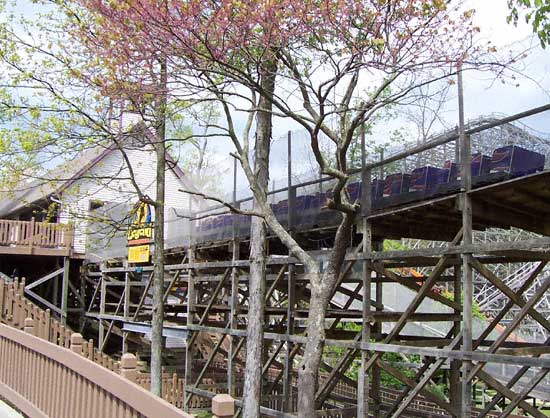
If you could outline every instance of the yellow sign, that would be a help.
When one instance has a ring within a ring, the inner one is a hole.
[[[127,237],[128,245],[140,245],[150,243],[153,235],[153,224],[151,220],[151,209],[149,205],[140,201],[136,206],[134,211],[132,223],[128,230]]]
[[[130,227],[127,234],[127,238],[130,245],[148,243],[150,242],[153,234],[153,229],[150,225],[145,225],[141,227],[133,227],[135,226]]]
[[[150,256],[150,245],[141,245],[139,246],[128,247],[128,262],[133,263],[148,263]]]

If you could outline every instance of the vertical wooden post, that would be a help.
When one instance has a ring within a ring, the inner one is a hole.
[[[125,320],[128,320],[130,315],[130,281],[131,277],[127,270],[125,273],[124,295],[124,299],[123,312]],[[128,344],[127,340],[128,336],[128,332],[123,332],[122,343],[122,351],[124,355],[128,350]]]
[[[283,407],[285,412],[292,412],[292,399],[293,395],[292,390],[292,371],[293,367],[292,360],[293,342],[287,341],[285,345],[284,365],[283,386],[284,403]],[[287,305],[287,326],[286,333],[288,337],[294,334],[295,315],[294,311],[296,303],[295,289],[296,287],[296,279],[293,264],[288,264],[287,287],[288,302]]]
[[[238,283],[239,280],[237,268],[233,265],[231,269],[229,296],[230,317],[229,318],[229,327],[231,331],[237,328]],[[233,372],[233,359],[238,342],[235,336],[229,335],[229,346],[227,364],[227,384],[228,392],[231,396],[235,396],[235,376]],[[234,264],[240,258],[240,243],[238,239],[240,225],[239,224],[239,216],[234,215],[233,229],[232,234],[232,260]],[[233,205],[238,208],[237,197],[237,159],[234,157],[233,172]]]
[[[294,224],[295,202],[297,189],[293,187],[292,174],[292,133],[288,130],[287,139],[287,180],[288,202],[288,220],[287,218],[288,231],[292,234]],[[294,345],[288,340],[285,345],[284,359],[283,384],[283,410],[290,413],[292,409],[292,362],[291,353]],[[287,325],[286,334],[290,336],[294,331],[294,316],[295,294],[295,277],[293,264],[288,264],[287,285],[287,294],[288,298],[287,309]]]
[[[64,257],[64,265],[62,283],[62,289],[61,312],[61,323],[65,326],[67,321],[68,307],[68,294],[69,290],[70,270],[70,257]]]
[[[465,134],[462,69],[458,68],[458,94],[459,116],[459,129],[461,173],[462,190],[461,197],[462,222],[463,230],[463,245],[468,245],[472,244],[472,209],[471,198],[469,194],[471,187],[471,150],[470,137]],[[471,352],[473,347],[472,336],[472,311],[473,289],[473,276],[472,267],[470,261],[472,255],[467,253],[462,253],[463,281],[463,308],[462,321],[463,339],[462,350],[466,352]],[[462,407],[461,416],[467,417],[471,416],[472,402],[472,386],[471,381],[467,377],[470,373],[472,366],[472,362],[468,360],[464,360],[462,364]]]
[[[101,351],[104,345],[105,329],[103,319],[103,315],[105,314],[106,292],[106,284],[107,282],[106,275],[103,271],[103,264],[102,267],[102,278],[101,283],[100,306],[100,315],[98,327],[99,336],[98,341],[98,345]]]
[[[372,380],[371,397],[373,400],[373,406],[372,415],[376,417],[381,416],[381,399],[380,395],[381,387],[381,371],[377,364],[374,364],[372,370]],[[382,311],[383,293],[383,287],[382,276],[378,273],[376,273],[377,281],[375,285],[375,289],[376,295],[375,299],[377,304],[376,311]],[[378,334],[382,333],[382,322],[376,322],[373,327],[373,331]],[[377,241],[373,246],[375,251],[383,251],[383,241]]]
[[[83,343],[83,339],[82,335],[78,333],[75,333],[71,335],[70,340],[70,350],[77,354],[82,355]]]
[[[235,401],[230,395],[226,394],[217,394],[212,400],[212,412],[215,418],[233,418],[235,411]]]
[[[5,283],[1,278],[0,281],[0,317],[3,317],[4,315],[4,307]]]
[[[80,269],[80,291],[81,311],[79,321],[79,328],[82,332],[85,324],[86,300],[86,270],[83,265]]]
[[[31,218],[30,227],[30,231],[28,231],[28,240],[29,250],[29,254],[32,254],[35,238],[35,218],[33,217]],[[24,236],[24,234],[21,234],[22,239]]]
[[[34,318],[27,317],[24,321],[24,332],[29,333],[27,334],[35,335],[35,321],[32,319]]]
[[[135,355],[130,353],[126,353],[122,355],[120,365],[120,375],[125,378],[135,383],[137,379],[137,359]]]
[[[51,327],[51,313],[50,309],[45,310],[44,321],[44,326],[45,328],[44,337],[42,337],[48,341],[52,341],[53,336],[52,338],[53,333]]]
[[[460,370],[461,364],[460,360],[451,360],[450,365],[450,401],[455,411],[460,411],[462,403],[461,395]],[[455,302],[460,302],[462,294],[461,285],[461,265],[455,265],[453,272],[453,294]],[[456,320],[453,324],[453,339],[460,332],[461,326],[461,322]],[[454,314],[460,314],[460,310],[455,309]]]
[[[362,248],[363,254],[372,252],[372,231],[368,216],[371,210],[371,171],[365,168],[366,164],[365,135],[365,128],[362,124],[361,131],[362,182],[363,186],[362,197],[362,230],[363,228]],[[365,259],[362,263],[363,298],[362,303],[362,327],[361,338],[362,342],[370,342],[371,326],[369,322],[371,307],[371,274],[372,272],[370,260]],[[361,364],[360,371],[358,375],[357,418],[369,418],[369,396],[370,388],[368,374],[365,370],[368,359],[369,353],[361,350]]]
[[[195,297],[196,299],[194,284],[193,269],[189,268],[188,274],[187,311],[187,324],[189,325],[193,324]],[[191,387],[193,378],[192,374],[193,368],[193,346],[189,344],[191,342],[192,332],[188,330],[187,343],[185,353],[185,387]],[[190,247],[188,250],[188,261],[191,265],[195,260],[194,248]],[[189,402],[184,402],[184,408],[187,412],[189,409]],[[190,393],[189,397],[193,395]],[[192,331],[197,332],[199,331]]]

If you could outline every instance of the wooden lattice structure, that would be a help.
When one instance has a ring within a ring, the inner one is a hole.
[[[504,125],[522,117],[548,110],[548,106],[501,120],[494,120],[454,132],[379,161],[366,164],[358,171],[365,185],[382,167],[439,146],[455,147],[460,156],[461,182],[458,190],[416,201],[373,209],[370,187],[363,187],[361,216],[357,220],[347,257],[327,312],[325,351],[316,398],[319,416],[348,417],[452,416],[457,417],[501,417],[523,415],[544,418],[544,399],[537,394],[548,384],[550,341],[527,341],[516,336],[526,316],[550,332],[550,319],[536,310],[537,303],[548,294],[550,278],[544,277],[535,292],[524,298],[524,292],[544,271],[550,257],[550,170],[485,184],[472,182],[470,135]],[[218,392],[242,397],[242,378],[248,310],[248,241],[240,236],[235,224],[232,236],[217,241],[199,242],[191,239],[189,247],[169,251],[165,280],[165,336],[185,340],[184,356],[176,357],[185,383],[184,409],[199,405],[199,398],[207,402]],[[296,410],[296,375],[305,337],[309,292],[301,264],[285,253],[285,249],[275,237],[270,237],[267,263],[262,412],[265,416],[290,417]],[[131,267],[121,261],[90,266],[82,278],[85,318],[99,321],[99,347],[105,349],[113,335],[121,336],[124,350],[141,344],[135,333],[140,326],[145,334],[151,317],[150,292],[153,267]],[[482,321],[482,327],[474,330],[473,305],[473,271],[508,299],[498,314]],[[331,225],[300,230],[294,223],[291,208],[287,215],[288,229],[323,265],[334,229]],[[491,243],[473,242],[472,231],[513,227],[534,233],[526,240]],[[519,288],[511,289],[490,266],[525,262],[536,263]],[[446,241],[447,245],[409,250],[383,251],[383,240],[403,238]],[[403,299],[402,310],[389,310],[385,304],[385,289],[398,285],[412,296]],[[409,331],[414,324],[426,327],[439,323],[439,333],[428,335]],[[292,208],[297,189],[306,185],[288,183],[288,207]],[[486,387],[492,397],[480,403],[474,387]],[[383,375],[401,382],[399,390],[384,387]],[[387,353],[397,353],[407,364],[403,369]],[[488,365],[508,367],[504,375],[496,375]],[[514,310],[515,316],[503,327],[500,321]],[[443,287],[452,289],[452,298],[438,291]],[[444,386],[442,395],[435,390],[434,382]],[[421,309],[425,306],[439,306],[438,310]]]

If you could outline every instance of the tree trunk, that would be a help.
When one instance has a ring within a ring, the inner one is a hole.
[[[154,244],[153,307],[151,330],[151,392],[159,397],[162,393],[162,362],[163,340],[162,332],[163,328],[164,308],[164,218],[165,193],[166,147],[165,142],[166,108],[166,96],[164,92],[156,110],[156,141],[154,145],[156,156],[156,189],[154,231]],[[167,72],[166,63],[164,60],[161,64],[161,88],[165,90],[167,83]]]
[[[265,303],[266,244],[266,224],[262,218],[252,217],[251,226],[249,288],[249,308],[247,334],[245,375],[243,399],[243,418],[255,418],[260,416],[263,334]],[[274,93],[277,64],[275,60],[266,60],[261,66],[261,86],[269,95],[262,95],[258,104],[260,109],[256,117],[255,163],[254,172],[259,190],[264,199],[267,194],[269,179],[269,158],[272,129],[272,101],[266,98]],[[254,202],[254,208],[258,207],[259,203],[255,197]]]
[[[310,275],[311,293],[309,307],[307,333],[307,339],[301,364],[298,373],[298,418],[315,418],[316,402],[315,396],[318,386],[319,367],[323,352],[325,336],[325,320],[326,310],[339,276],[344,260],[354,219],[353,215],[345,214],[341,224],[336,232],[333,249],[322,278],[314,274]]]
[[[324,346],[325,332],[324,324],[325,320],[326,307],[328,300],[327,294],[316,286],[312,286],[309,308],[307,332],[307,341],[304,350],[302,361],[299,367],[298,376],[298,416],[301,418],[315,418],[315,395],[318,385],[318,381],[319,367]]]

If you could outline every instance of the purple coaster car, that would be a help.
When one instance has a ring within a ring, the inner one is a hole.
[[[398,195],[404,192],[408,192],[410,184],[411,175],[407,174],[399,173],[389,175],[385,178],[383,195],[384,197],[389,196]]]
[[[505,172],[513,176],[520,176],[534,173],[544,169],[545,157],[544,155],[515,145],[509,145],[494,150],[490,166],[490,172]]]
[[[438,185],[448,182],[449,170],[444,168],[438,168],[430,166],[426,166],[412,170],[409,191],[413,192],[420,191],[426,191],[434,188]]]

